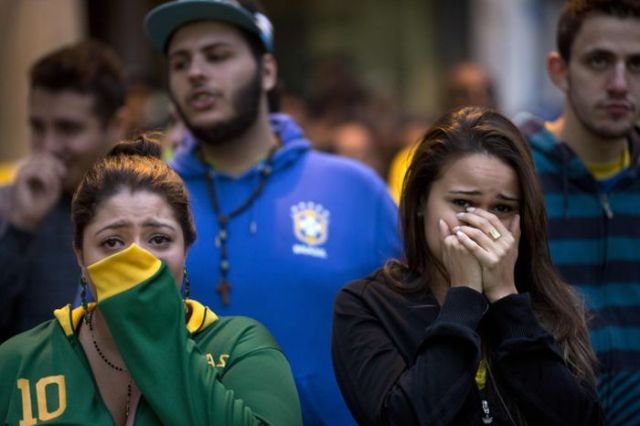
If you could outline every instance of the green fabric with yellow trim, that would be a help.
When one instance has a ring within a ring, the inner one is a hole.
[[[298,398],[288,362],[267,330],[254,320],[242,317],[218,317],[207,308],[194,301],[188,301],[189,316],[185,321],[185,308],[173,278],[166,265],[138,246],[132,246],[89,267],[88,272],[97,290],[98,307],[106,321],[128,370],[143,394],[135,413],[134,425],[186,424],[201,425],[298,425],[302,423]],[[0,423],[30,425],[46,421],[50,424],[77,424],[112,425],[113,421],[97,389],[88,363],[77,337],[84,313],[81,308],[72,309],[68,306],[55,312],[56,318],[11,339],[0,346]]]

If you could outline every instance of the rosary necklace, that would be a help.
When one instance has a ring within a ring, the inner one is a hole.
[[[92,323],[94,310],[90,314],[88,323],[93,344],[96,351],[102,360],[111,368],[119,372],[123,373],[128,374],[128,370],[121,366],[116,365],[108,359],[100,348],[95,338],[94,333],[93,325]],[[129,416],[132,392],[132,380],[130,376],[129,382],[127,386],[127,395],[125,409],[125,423]]]
[[[237,207],[226,214],[222,213],[219,203],[214,182],[214,169],[209,168],[205,175],[205,179],[212,207],[216,215],[217,224],[219,229],[216,237],[216,241],[220,248],[220,261],[219,265],[220,275],[220,281],[216,287],[216,291],[220,297],[223,305],[229,305],[230,301],[230,292],[232,288],[228,280],[228,275],[230,267],[228,256],[228,224],[230,220],[239,215],[249,208],[261,194],[264,189],[268,179],[272,172],[273,158],[279,144],[275,144],[269,151],[261,171],[260,172],[260,179],[258,184],[247,198]]]

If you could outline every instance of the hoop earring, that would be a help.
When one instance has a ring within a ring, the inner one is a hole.
[[[81,300],[81,304],[83,309],[85,313],[84,318],[86,324],[88,325],[89,323],[89,316],[87,296],[87,283],[86,278],[82,274],[80,278],[81,292],[80,296]]]
[[[186,302],[187,299],[189,299],[190,293],[190,283],[187,274],[186,266],[183,270],[183,283],[182,288],[183,298]]]

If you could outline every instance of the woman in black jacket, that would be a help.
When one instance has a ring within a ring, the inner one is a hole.
[[[469,107],[448,113],[432,126],[418,146],[405,179],[400,208],[400,217],[405,247],[405,261],[393,261],[370,277],[350,284],[339,295],[334,309],[333,356],[338,383],[355,418],[363,425],[460,425],[491,424],[566,425],[601,424],[602,413],[594,390],[593,353],[589,342],[583,305],[570,287],[561,281],[551,264],[547,244],[544,202],[527,145],[511,121],[491,110]]]

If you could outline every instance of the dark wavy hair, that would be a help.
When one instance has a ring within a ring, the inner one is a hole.
[[[123,65],[117,55],[109,46],[94,40],[88,40],[65,46],[46,55],[33,64],[29,71],[30,89],[41,88],[52,92],[69,91],[90,95],[93,99],[94,114],[99,118],[102,125],[106,126],[116,113],[125,103],[125,82]]]
[[[596,14],[599,14],[621,19],[631,18],[640,19],[640,2],[637,0],[571,0],[564,6],[557,24],[556,39],[557,48],[560,55],[563,60],[568,63],[571,56],[571,49],[575,39],[582,26],[583,22],[588,18]]]
[[[554,337],[562,349],[564,358],[576,377],[593,384],[595,356],[589,340],[583,303],[568,284],[562,282],[550,260],[544,199],[528,146],[518,129],[504,116],[492,110],[478,107],[465,107],[450,112],[439,119],[427,132],[419,143],[405,177],[400,205],[400,224],[404,242],[405,262],[393,261],[386,265],[385,274],[399,291],[421,291],[428,285],[433,268],[437,268],[438,262],[428,248],[423,219],[419,215],[430,192],[433,183],[441,178],[443,170],[453,161],[468,155],[479,154],[494,156],[510,166],[518,176],[520,195],[521,235],[514,275],[518,292],[529,292],[534,312],[541,323]]]
[[[147,191],[163,197],[171,208],[182,230],[185,242],[185,247],[189,247],[195,240],[196,236],[186,188],[181,178],[161,158],[161,146],[155,142],[153,134],[143,134],[135,139],[121,142],[114,147],[105,158],[95,164],[86,174],[75,192],[72,200],[71,211],[74,228],[74,244],[77,249],[81,248],[85,228],[95,216],[98,208],[108,199],[124,190],[133,191]]]

